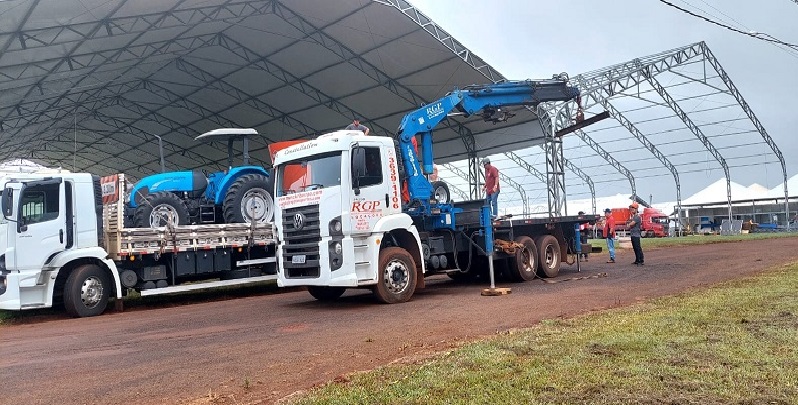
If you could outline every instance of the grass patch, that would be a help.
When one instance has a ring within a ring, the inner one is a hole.
[[[13,319],[15,313],[10,311],[8,311],[0,310],[0,325],[3,325],[8,320]]]
[[[650,248],[710,244],[769,239],[798,238],[798,232],[780,232],[778,233],[754,233],[728,236],[712,235],[695,235],[679,237],[659,238],[642,238],[641,242],[643,249]],[[589,239],[588,243],[595,246],[601,246],[606,253],[606,239]],[[616,249],[618,248],[618,244],[616,240]]]
[[[798,404],[798,262],[756,278],[735,281],[694,293],[659,299],[633,306],[565,320],[548,320],[531,329],[505,334],[443,354],[428,362],[407,366],[390,366],[340,379],[295,400],[296,404],[469,404],[480,403],[549,404]]]

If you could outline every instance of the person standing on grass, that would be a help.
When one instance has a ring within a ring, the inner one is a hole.
[[[631,264],[640,265],[644,265],[644,257],[641,245],[641,218],[638,212],[638,202],[634,202],[629,207],[631,216],[626,224],[629,228],[633,248],[635,255],[635,261]]]
[[[615,220],[612,216],[612,212],[610,208],[607,208],[604,210],[605,216],[603,234],[606,239],[609,255],[609,259],[606,263],[615,263],[615,248],[614,243],[615,239],[615,227],[616,225]]]

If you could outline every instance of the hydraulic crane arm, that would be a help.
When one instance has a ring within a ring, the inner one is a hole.
[[[409,193],[412,200],[428,201],[432,194],[432,186],[423,174],[433,172],[432,130],[450,114],[469,116],[480,114],[484,120],[496,123],[505,121],[515,115],[501,108],[512,106],[535,106],[543,102],[579,100],[579,92],[578,88],[567,85],[567,77],[562,76],[549,80],[511,81],[493,84],[470,86],[463,89],[456,89],[440,99],[424,106],[404,116],[398,129],[399,149],[407,175]],[[417,135],[421,135],[423,159],[423,173],[412,140]]]

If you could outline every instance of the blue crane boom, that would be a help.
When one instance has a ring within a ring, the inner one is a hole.
[[[478,114],[487,122],[502,122],[515,115],[501,108],[512,106],[535,106],[543,102],[579,100],[579,88],[567,85],[567,78],[561,77],[549,80],[510,81],[492,84],[470,86],[463,89],[455,89],[450,93],[439,99],[405,115],[401,121],[398,131],[399,149],[407,177],[409,194],[411,201],[419,201],[425,209],[418,210],[417,213],[429,213],[429,202],[434,189],[424,174],[433,172],[432,132],[434,128],[452,113],[467,117]],[[423,171],[413,144],[413,140],[416,135],[421,135]]]

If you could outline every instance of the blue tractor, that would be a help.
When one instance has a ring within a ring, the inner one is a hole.
[[[228,151],[228,170],[208,174],[203,171],[186,171],[166,172],[145,177],[134,185],[128,201],[128,219],[133,227],[154,228],[169,225],[179,225],[213,223],[262,223],[271,221],[274,214],[274,200],[272,196],[272,180],[265,167],[249,165],[248,136],[258,136],[256,129],[228,129],[224,128],[211,131],[194,138],[200,141],[227,141]],[[243,166],[233,166],[233,145],[238,140],[243,141]]]

